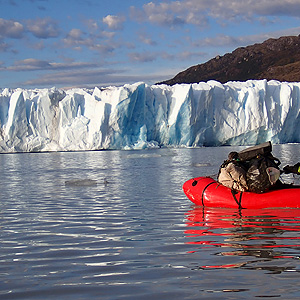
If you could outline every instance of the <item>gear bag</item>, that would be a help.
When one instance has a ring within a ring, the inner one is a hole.
[[[278,167],[280,163],[278,159],[274,157],[270,154],[266,156],[259,154],[254,158],[250,160],[249,164],[249,168],[246,175],[247,179],[248,191],[256,193],[262,193],[268,190],[277,180],[279,178],[280,172]],[[276,169],[278,171],[276,174]]]
[[[238,153],[239,159],[242,161],[248,161],[253,158],[254,158],[258,155],[261,155],[266,156],[272,153],[272,145],[270,141],[267,142],[263,143],[255,146],[249,147],[243,150]]]

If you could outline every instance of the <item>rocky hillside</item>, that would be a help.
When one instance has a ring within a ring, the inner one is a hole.
[[[215,80],[224,83],[231,81],[245,81],[251,79],[262,79],[295,82],[300,82],[300,35],[298,36],[288,36],[277,39],[269,39],[260,44],[255,44],[250,46],[238,48],[231,53],[226,54],[223,56],[218,56],[205,63],[193,66],[178,74],[172,79],[160,83],[171,85],[179,83],[194,83],[202,81]]]

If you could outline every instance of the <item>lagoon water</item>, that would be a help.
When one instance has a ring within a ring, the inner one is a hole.
[[[219,166],[230,151],[243,149],[241,147],[218,147],[190,149],[157,149],[153,150],[4,154],[0,155],[1,170],[0,175],[0,299],[132,299],[248,299],[263,298],[298,299],[300,295],[299,273],[300,269],[300,209],[235,210],[195,207],[182,192],[182,184],[192,177],[216,174]],[[281,160],[283,165],[300,161],[300,144],[290,145],[275,145],[273,153]],[[286,181],[299,183],[299,177],[285,176]]]

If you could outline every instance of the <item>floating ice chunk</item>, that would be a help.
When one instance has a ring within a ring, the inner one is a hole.
[[[68,186],[93,186],[97,185],[97,180],[87,179],[72,179],[74,180],[69,180],[65,181],[65,185]]]

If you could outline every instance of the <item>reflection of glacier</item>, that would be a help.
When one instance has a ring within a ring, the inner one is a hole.
[[[143,83],[100,89],[96,88],[92,90],[80,89],[61,90],[55,89],[26,90],[18,89],[14,90],[0,89],[0,152],[33,151],[87,150],[106,149],[139,149],[148,147],[171,146],[188,146],[247,145],[259,143],[270,140],[274,143],[300,142],[299,126],[300,122],[299,110],[300,106],[300,83],[283,83],[263,80],[261,81],[233,82],[223,84],[213,81],[196,84],[184,84],[172,86],[161,85],[149,86]]]

